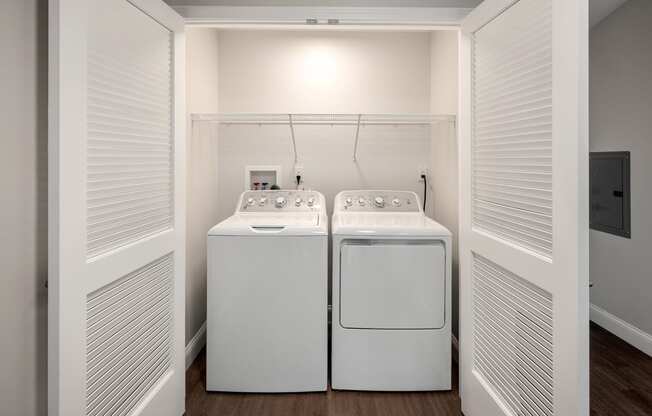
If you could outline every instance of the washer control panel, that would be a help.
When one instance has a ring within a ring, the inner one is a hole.
[[[269,191],[247,191],[242,194],[238,211],[243,212],[320,212],[322,202],[319,193],[313,191],[291,190],[271,190]]]
[[[349,211],[356,212],[420,212],[420,207],[418,198],[415,193],[408,191],[345,191],[339,194],[335,203],[337,209],[345,212]]]

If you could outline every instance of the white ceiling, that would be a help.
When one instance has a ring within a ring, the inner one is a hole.
[[[163,0],[172,5],[182,5],[184,6],[193,5],[236,6],[298,6],[321,7],[452,7],[469,8],[474,7],[479,4],[483,0]]]

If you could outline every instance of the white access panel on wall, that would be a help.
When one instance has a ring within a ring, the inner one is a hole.
[[[463,412],[468,416],[526,415],[547,416],[588,415],[588,135],[588,0],[486,0],[464,20],[461,35],[460,122],[460,361],[460,388]]]
[[[184,410],[184,298],[185,294],[184,211],[184,59],[183,20],[160,0],[50,0],[49,7],[50,76],[49,179],[48,414],[55,416],[107,415],[181,415]]]
[[[253,190],[270,190],[275,184],[280,190],[282,185],[282,169],[280,165],[246,165],[244,171],[244,191]]]

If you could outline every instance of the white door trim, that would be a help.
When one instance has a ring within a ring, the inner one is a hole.
[[[176,32],[183,32],[185,25],[185,21],[171,7],[159,0],[126,0],[135,6],[165,27]],[[184,57],[184,64],[185,62],[185,55]]]
[[[472,10],[468,8],[440,7],[290,7],[274,6],[270,7],[254,6],[250,7],[230,6],[198,6],[177,6],[173,8],[186,19],[186,23],[190,25],[197,25],[242,28],[269,28],[280,25],[292,25],[296,30],[298,25],[303,29],[334,29],[344,27],[348,30],[357,25],[369,31],[375,25],[401,26],[401,30],[409,30],[409,26],[431,26],[444,28],[448,26],[456,26]],[[316,19],[319,24],[306,25],[306,19]],[[338,20],[339,24],[328,24],[329,18]]]
[[[481,4],[476,7],[464,20],[461,25],[462,32],[466,34],[472,33],[478,30],[488,22],[492,20],[519,0],[484,0]]]

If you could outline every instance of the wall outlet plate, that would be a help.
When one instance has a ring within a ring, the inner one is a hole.
[[[430,174],[428,168],[424,166],[420,166],[418,175],[420,183],[422,180],[423,182],[423,177],[425,174],[426,179],[429,179]]]
[[[303,177],[304,170],[304,166],[300,164],[298,164],[294,166],[294,177],[301,176]]]

